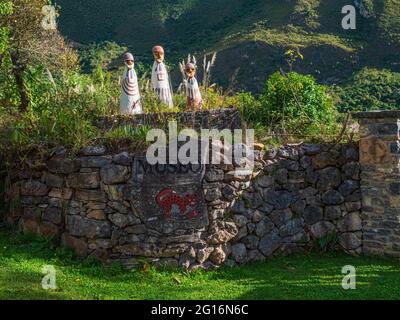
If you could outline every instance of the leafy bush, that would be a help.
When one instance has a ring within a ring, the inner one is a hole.
[[[345,87],[341,88],[336,88],[336,92],[339,98],[338,107],[341,112],[356,111],[381,110],[392,110],[399,109],[400,103],[400,73],[392,72],[388,70],[380,70],[367,68],[362,70],[353,77]]]
[[[313,77],[292,72],[286,75],[277,72],[270,77],[266,82],[264,91],[258,100],[249,94],[242,94],[238,97],[245,120],[252,124],[256,128],[267,128],[271,131],[278,134],[307,135],[318,135],[326,133],[331,133],[337,128],[336,117],[337,113],[332,100],[327,92],[327,88],[321,85],[318,85]]]

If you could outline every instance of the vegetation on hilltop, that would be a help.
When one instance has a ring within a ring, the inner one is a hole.
[[[320,82],[327,84],[337,84],[347,80],[354,73],[365,67],[384,68],[394,71],[400,71],[400,66],[396,53],[400,48],[399,34],[400,12],[400,0],[362,0],[369,15],[363,16],[357,12],[357,30],[344,30],[341,26],[343,15],[341,11],[343,6],[350,4],[348,0],[266,0],[224,0],[158,1],[154,0],[116,1],[110,2],[103,0],[81,2],[77,0],[61,0],[62,12],[60,19],[61,30],[67,37],[82,44],[105,41],[113,41],[126,46],[138,56],[138,61],[149,63],[152,59],[150,49],[156,43],[163,44],[167,50],[167,60],[174,65],[189,52],[201,54],[205,52],[218,51],[220,59],[216,67],[215,81],[226,88],[230,86],[232,76],[238,79],[235,90],[244,90],[259,94],[263,88],[261,84],[282,65],[282,51],[294,46],[303,48],[312,59],[305,59],[297,64],[294,71],[311,74]],[[328,69],[334,60],[340,66],[332,70]],[[260,68],[253,68],[251,61],[256,61]]]

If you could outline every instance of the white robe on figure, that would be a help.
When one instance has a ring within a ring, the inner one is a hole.
[[[136,73],[134,69],[126,67],[124,72],[123,79],[121,96],[120,101],[120,110],[121,114],[126,115],[142,114],[142,108],[140,100],[140,95],[138,81]]]
[[[155,61],[153,66],[152,73],[152,84],[153,88],[157,95],[160,101],[167,105],[171,108],[173,108],[173,102],[171,89],[170,85],[168,72],[164,63],[159,63]]]
[[[187,98],[194,102],[196,105],[201,106],[202,100],[202,96],[199,88],[197,79],[194,77],[187,79],[186,94]]]

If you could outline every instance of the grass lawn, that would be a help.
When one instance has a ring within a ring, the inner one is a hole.
[[[301,255],[277,258],[269,262],[252,264],[243,267],[225,268],[210,272],[196,272],[191,274],[175,271],[159,271],[151,270],[147,272],[140,270],[125,271],[121,266],[104,267],[91,261],[78,262],[68,250],[54,248],[52,244],[42,239],[16,236],[7,231],[0,231],[0,299],[157,299],[161,300],[172,299],[334,299],[400,299],[400,264],[398,260],[377,258],[360,258],[347,256],[340,254],[323,254]],[[56,268],[58,289],[51,291],[41,289],[42,269],[43,265],[52,265]],[[353,265],[357,272],[357,290],[343,290],[341,286],[342,277],[341,270],[344,265]]]

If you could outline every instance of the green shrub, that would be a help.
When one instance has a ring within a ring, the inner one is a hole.
[[[338,107],[341,112],[377,110],[394,110],[400,108],[400,73],[392,72],[388,70],[379,70],[366,68],[357,73],[343,88],[336,88],[336,92],[339,98]]]
[[[293,72],[286,75],[276,72],[266,82],[264,91],[258,100],[248,93],[241,94],[238,98],[240,107],[246,121],[256,128],[264,128],[276,134],[307,135],[320,135],[332,133],[336,130],[337,126],[336,117],[337,113],[326,87],[318,84],[312,76],[304,75]]]

